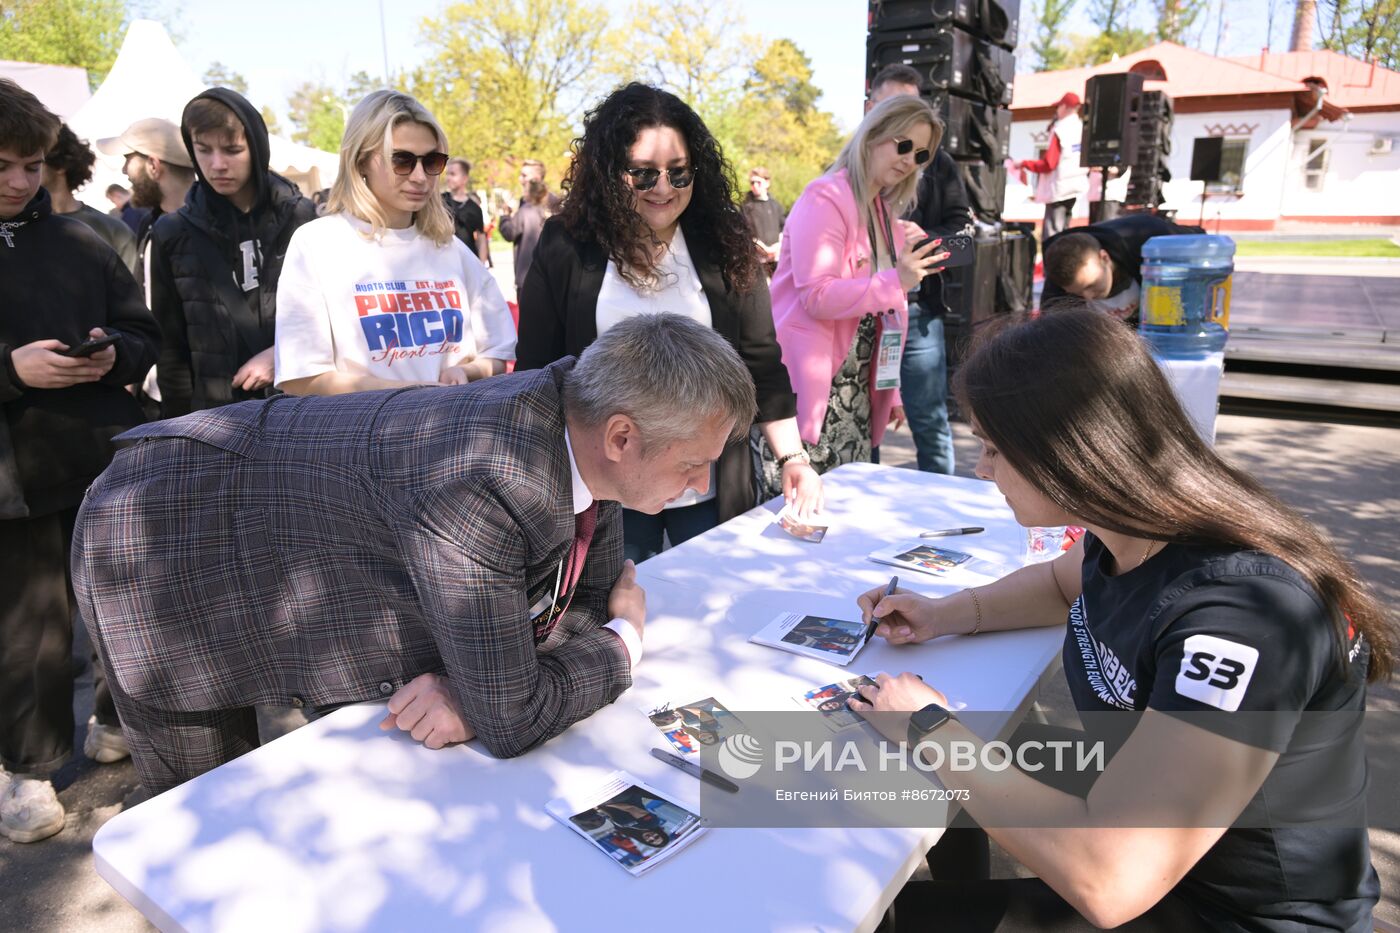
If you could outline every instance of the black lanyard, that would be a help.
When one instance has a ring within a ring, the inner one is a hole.
[[[876,202],[882,223],[882,229],[887,249],[887,255],[892,268],[896,262],[895,251],[893,245],[892,227],[882,199],[877,198]],[[879,271],[878,249],[876,243],[876,233],[873,218],[867,215],[867,232],[872,252],[872,275]]]

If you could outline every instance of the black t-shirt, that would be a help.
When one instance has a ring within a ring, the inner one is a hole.
[[[462,202],[456,202],[449,193],[442,193],[443,201],[454,218],[455,234],[457,238],[467,245],[473,255],[477,255],[477,245],[474,234],[484,233],[484,217],[481,207],[473,200],[469,198]]]
[[[1242,823],[1275,828],[1229,828],[1175,889],[1193,906],[1210,929],[1263,931],[1366,930],[1380,892],[1364,826],[1367,777],[1362,720],[1369,649],[1362,635],[1340,644],[1323,603],[1300,574],[1280,559],[1257,552],[1170,544],[1139,567],[1113,577],[1111,554],[1093,534],[1086,534],[1082,596],[1071,607],[1062,659],[1070,690],[1080,712],[1157,710],[1186,718],[1192,725],[1281,755],[1247,808]]]
[[[767,245],[772,246],[778,242],[785,220],[784,208],[775,198],[760,200],[749,194],[741,204],[741,211],[748,222],[754,237]]]

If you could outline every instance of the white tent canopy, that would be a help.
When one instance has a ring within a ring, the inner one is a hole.
[[[151,20],[134,20],[129,27],[114,66],[92,97],[67,121],[76,134],[94,144],[98,139],[119,136],[130,124],[143,117],[161,117],[178,123],[186,103],[205,89],[205,85],[175,47],[163,25]],[[338,156],[275,136],[270,138],[271,168],[310,190],[330,185],[338,171]],[[105,199],[105,190],[112,182],[128,185],[119,164],[99,154],[93,180],[77,196],[103,211],[110,206]]]
[[[86,70],[80,67],[9,61],[0,61],[0,77],[11,79],[37,97],[49,110],[65,120],[80,109],[91,96]]]

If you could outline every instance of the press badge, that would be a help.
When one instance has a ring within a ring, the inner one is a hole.
[[[881,332],[876,363],[876,379],[875,386],[876,390],[900,389],[900,375],[903,339],[903,334],[896,328],[885,326]],[[888,322],[897,323],[897,316],[890,314],[883,319]]]

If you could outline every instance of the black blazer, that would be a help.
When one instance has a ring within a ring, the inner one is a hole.
[[[519,291],[519,331],[516,352],[516,370],[538,369],[566,356],[581,354],[597,337],[596,316],[598,299],[607,267],[607,257],[596,243],[574,239],[556,216],[545,223],[528,273]],[[756,387],[759,423],[795,417],[796,401],[775,335],[769,292],[761,274],[747,291],[736,291],[723,274],[704,237],[687,225],[684,216],[680,224],[710,307],[713,327],[731,343],[747,365]],[[717,502],[721,522],[754,507],[758,497],[748,444],[741,441],[728,445],[720,459],[717,472]]]

